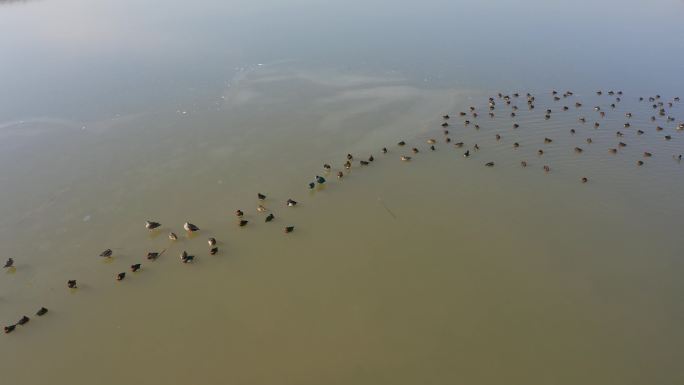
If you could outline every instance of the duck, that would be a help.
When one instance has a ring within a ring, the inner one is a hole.
[[[44,307],[41,307],[36,313],[37,316],[41,316],[45,315],[48,311],[48,309]]]
[[[527,167],[527,165],[528,165],[526,161],[521,161],[520,164],[522,168]]]
[[[170,232],[168,236],[169,239],[173,241],[176,241],[178,238],[176,234],[172,232]]]
[[[663,138],[665,138],[665,140],[671,140],[671,136],[669,135],[667,135]]]
[[[621,137],[625,135],[621,132],[619,131],[618,131],[616,132],[616,136]]]
[[[194,261],[194,256],[190,255],[188,255],[186,251],[183,251],[180,256],[181,262],[184,263],[188,263]]]
[[[218,252],[218,247],[212,247],[210,250],[210,255],[216,255]]]
[[[640,130],[637,130],[637,135],[641,135],[645,132],[644,131]]]
[[[609,149],[609,152],[613,154],[616,154],[617,153],[617,149],[613,148]]]
[[[385,147],[382,148],[382,153],[385,154],[388,152],[387,148]]]
[[[495,137],[497,141],[501,139],[501,136],[498,134],[496,134]]]
[[[370,156],[369,156],[368,160],[369,162],[373,162],[374,160],[374,156],[372,155]]]
[[[292,207],[296,206],[298,202],[294,201],[293,199],[289,198],[286,202],[286,203],[288,207]]]
[[[67,283],[67,287],[71,289],[77,289],[77,281],[75,280],[68,280]]]
[[[445,120],[451,119],[449,118],[451,117],[447,114],[446,114],[441,117]]]
[[[397,143],[399,147],[400,146],[404,146],[406,143],[406,142],[402,140]]]
[[[448,127],[449,125],[449,123],[445,122],[440,125],[443,127]]]
[[[256,210],[258,211],[256,212],[262,213],[266,212],[269,210],[262,205],[258,205]]]
[[[240,220],[238,224],[239,224],[240,227],[242,227],[246,226],[249,222],[250,221],[246,220],[242,219],[244,220]]]
[[[284,229],[284,233],[290,233],[294,230],[294,226],[286,226]]]
[[[631,125],[629,122],[628,123],[624,123],[624,128],[629,128]]]
[[[400,160],[401,159],[403,161],[411,161],[412,158],[409,156],[401,156]]]
[[[513,145],[514,148],[518,148],[520,146],[518,142],[514,142]]]
[[[135,264],[132,264],[130,267],[130,268],[132,272],[136,272],[141,269],[141,264],[139,263]]]
[[[576,132],[575,129],[571,129],[570,132],[573,136]]]
[[[238,209],[234,212],[236,217],[240,218],[244,216],[244,212],[242,210]]]
[[[212,237],[208,239],[208,242],[209,246],[215,246],[217,243],[216,239]]]
[[[446,143],[450,143],[451,142],[451,138],[447,137],[446,136],[445,141]]]
[[[470,156],[470,151],[468,150],[462,155],[467,158]]]
[[[583,149],[579,147],[575,147],[574,150],[577,153],[582,153],[583,151]]]
[[[271,212],[265,219],[265,222],[271,222],[275,217]]]
[[[365,166],[369,165],[369,162],[367,161],[361,160],[360,163],[361,166]]]
[[[435,144],[436,142],[436,140],[431,138],[432,139],[428,139],[427,142],[429,144]]]
[[[12,257],[8,258],[4,266],[2,267],[6,268],[10,268],[13,267],[14,263],[14,261]]]
[[[515,123],[513,125],[514,130],[515,129],[516,129],[520,127],[519,124]]]
[[[588,178],[586,177],[582,177],[581,180],[582,183],[586,183],[588,182]]]
[[[458,143],[454,143],[454,145],[456,148],[460,148],[463,147],[464,143],[465,142],[456,142]]]
[[[475,151],[479,151],[480,148],[478,144],[475,144],[473,148]]]
[[[586,141],[589,145],[590,144],[594,141],[590,138],[587,138]]]
[[[315,178],[315,179],[317,183],[322,185],[323,184],[327,181],[326,180],[324,177],[316,175]]]
[[[111,257],[113,253],[111,249],[107,249],[105,250],[98,255],[101,257],[109,258]]]
[[[552,139],[551,139],[547,137],[545,138],[544,139],[544,143],[546,143],[547,144],[552,142]]]
[[[20,318],[20,320],[15,324],[18,325],[24,325],[30,321],[30,318],[25,315]]]
[[[126,274],[125,272],[121,272],[117,274],[116,279],[117,281],[121,281],[125,278]]]
[[[643,161],[639,160],[638,159],[637,164],[638,166],[642,166],[644,163]]]
[[[156,252],[148,252],[146,256],[147,261],[148,260],[152,260],[152,261],[157,259],[160,255],[160,253]]]
[[[257,193],[257,196],[258,200],[262,201],[266,199],[266,195],[259,193]],[[327,170],[328,168],[329,170],[330,166],[326,164],[325,166],[324,164],[324,169],[325,167],[326,166],[327,166]]]
[[[544,165],[543,168],[544,171],[548,173],[549,171],[550,173],[550,167],[548,165]]]
[[[579,120],[580,122],[584,123],[586,122],[586,118],[584,117],[580,117]]]
[[[540,149],[539,149],[537,153],[538,153],[539,157],[540,156],[544,154],[544,151]]]
[[[485,163],[485,166],[488,167],[492,167],[496,164],[492,161]]]
[[[347,154],[347,156],[346,156],[349,161],[353,160],[353,158],[352,154]]]
[[[4,327],[4,333],[7,334],[8,334],[14,331],[16,327],[16,325],[9,325]]]
[[[188,232],[195,232],[201,230],[197,226],[191,223],[187,222],[185,222],[183,228]]]
[[[338,171],[337,174],[337,178],[340,179],[344,177],[344,173],[342,171]]]
[[[644,152],[643,155],[645,157],[652,157],[652,153],[648,152]]]
[[[158,222],[152,221],[146,221],[145,223],[145,227],[149,230],[153,230],[158,228],[162,225]]]
[[[420,151],[418,149],[414,147],[413,149],[412,147],[412,151],[415,155],[416,154]]]
[[[325,171],[330,171],[332,168],[332,166],[328,164],[324,164],[323,167]]]
[[[596,123],[595,121],[594,126],[596,128],[600,127],[600,125],[597,121]]]
[[[623,142],[619,142],[618,146],[619,145],[621,147],[625,147],[627,146],[626,143]]]
[[[431,151],[435,151],[436,149],[434,145],[432,145],[429,147]]]
[[[353,166],[352,165],[350,161],[346,161],[344,165],[345,169],[349,169]]]

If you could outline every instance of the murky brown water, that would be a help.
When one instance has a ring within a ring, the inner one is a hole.
[[[347,68],[282,60],[227,69],[219,77],[208,68],[183,78],[166,94],[164,80],[134,96],[130,85],[121,86],[135,99],[151,99],[138,105],[103,84],[97,92],[50,102],[37,100],[35,112],[27,102],[5,102],[0,129],[0,257],[14,257],[17,269],[0,273],[0,322],[5,326],[28,314],[32,321],[0,339],[0,371],[11,384],[71,383],[290,384],[542,383],[547,384],[666,384],[683,382],[682,281],[684,245],[681,241],[683,166],[671,157],[684,152],[682,132],[674,129],[684,115],[684,103],[665,106],[675,122],[649,120],[658,111],[637,99],[661,93],[665,104],[677,94],[670,89],[645,93],[639,80],[627,80],[621,102],[611,109],[616,96],[595,96],[595,86],[576,89],[573,96],[553,102],[549,89],[515,88],[537,95],[536,108],[528,111],[524,96],[513,101],[520,109],[514,119],[498,97],[495,119],[487,117],[487,97],[497,94],[490,84],[471,86],[433,68],[448,84],[438,86],[403,69]],[[26,2],[0,7],[0,13],[47,12],[54,2]],[[321,169],[325,162],[340,170],[348,151],[356,155],[355,165],[341,181]],[[269,195],[264,204],[277,218],[270,224],[256,210],[256,192]],[[93,107],[82,113],[70,111],[70,100],[92,96]],[[475,105],[481,115],[466,127],[457,113]],[[143,269],[116,283],[113,276],[140,261]],[[317,173],[329,179],[323,188],[310,192],[306,185]],[[197,224],[202,230],[189,238],[181,228],[185,220]],[[449,143],[444,143],[441,114],[450,113]],[[250,224],[240,229],[232,211],[243,209]],[[150,233],[143,226],[148,218],[163,223],[161,231]],[[207,237],[217,237],[220,254],[210,257]],[[184,249],[197,258],[193,264],[180,264],[178,256]],[[144,260],[145,252],[167,250],[155,263]],[[115,251],[109,262],[96,256],[107,247]],[[356,163],[371,154],[376,160],[365,168]],[[51,309],[44,317],[31,316],[41,305]],[[79,290],[68,291],[67,279],[78,279]],[[284,207],[287,197],[299,201],[297,208]],[[177,243],[167,240],[169,230],[180,234]],[[435,152],[428,150],[428,138],[437,139]],[[297,226],[293,234],[282,234],[285,225]],[[592,108],[598,104],[607,115],[604,119]],[[412,162],[400,162],[401,154],[413,156]],[[544,120],[545,108],[552,108],[551,119]],[[622,140],[627,146],[610,155]],[[50,112],[61,103],[64,113]]]

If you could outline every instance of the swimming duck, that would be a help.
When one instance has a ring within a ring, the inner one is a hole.
[[[586,122],[586,118],[584,117],[580,117],[579,120],[580,122],[584,123]]]
[[[412,151],[415,155],[416,154],[420,151],[418,149],[414,147],[413,149],[412,147]]]
[[[619,146],[622,147],[626,147],[626,143],[622,142],[619,142]]]
[[[332,167],[332,166],[328,164],[324,164],[323,167],[325,171],[330,171]]]
[[[351,154],[347,154],[347,160],[351,161],[352,159],[353,161],[353,156]]]
[[[160,253],[156,252],[148,252],[146,256],[147,260],[155,260],[159,257]]]
[[[41,316],[45,315],[48,311],[48,309],[44,307],[41,307],[36,313],[37,316]]]
[[[401,156],[400,160],[401,159],[403,161],[410,161],[412,158],[409,156]]]
[[[372,155],[370,156],[369,156],[368,160],[369,162],[373,162],[374,161],[374,157]]]
[[[590,138],[587,138],[586,141],[589,145],[590,144],[594,141]]]
[[[645,157],[652,157],[652,153],[648,152],[644,152],[643,155]]]
[[[344,175],[342,171],[338,171],[337,174],[338,179],[344,178],[343,177]]]
[[[265,219],[265,222],[271,222],[275,217],[271,212]]]
[[[185,222],[183,228],[188,232],[195,232],[200,230],[197,226],[191,223],[187,222]]]
[[[117,274],[116,279],[117,281],[121,281],[125,278],[126,274],[125,272],[122,272]]]
[[[68,280],[67,283],[68,288],[72,289],[76,289],[77,287],[77,281],[75,280]]]
[[[493,162],[488,162],[484,165],[487,167],[492,167],[496,164]]]
[[[468,150],[462,155],[467,158],[468,157],[470,156],[470,151]]]
[[[513,125],[514,130],[515,129],[519,128],[519,124],[515,123]]]
[[[427,142],[429,144],[435,144],[436,142],[436,140],[434,139],[428,139]]]
[[[161,225],[160,223],[152,221],[147,221],[145,222],[145,226],[148,230],[152,230],[160,227]]]
[[[316,175],[315,178],[316,182],[319,184],[323,184],[327,181],[326,180],[324,177]]]
[[[464,123],[465,126],[469,125],[471,122],[469,120],[465,120]]]
[[[15,325],[9,325],[4,327],[4,333],[7,334],[8,334],[14,331],[16,327]]]
[[[177,235],[175,233],[171,232],[170,232],[168,236],[170,240],[175,241],[178,239]]]
[[[475,144],[473,148],[475,151],[478,151],[480,148],[478,144]]]
[[[353,166],[352,165],[350,161],[346,161],[344,165],[345,169],[349,169]]]
[[[183,251],[180,257],[182,263],[188,263],[194,261],[194,256],[190,255],[188,255],[186,251]]]
[[[266,199],[266,195],[259,193],[257,193],[257,196],[258,200],[262,201]],[[327,169],[331,168],[330,167],[329,165],[325,165],[324,164],[324,168],[327,166],[326,170]]]
[[[269,210],[262,205],[258,205],[256,210],[260,213],[264,213],[265,212]]]
[[[132,272],[136,272],[141,268],[141,264],[139,263],[135,264],[132,264],[130,267],[130,268]]]
[[[624,128],[628,128],[632,125],[630,123],[624,123]]]
[[[501,136],[499,134],[495,134],[497,135],[495,136],[497,141],[501,139]]]
[[[460,148],[463,147],[464,143],[462,142],[457,142],[459,143],[454,143],[454,145],[456,148]]]
[[[382,148],[382,153],[385,154],[388,152],[387,148],[385,147]]]
[[[597,128],[601,125],[597,122],[595,122],[594,125],[595,128]]]
[[[639,160],[638,159],[637,164],[638,166],[642,166],[644,163],[643,161]]]
[[[619,131],[617,131],[616,134],[616,136],[621,137],[625,135]]]
[[[631,112],[628,112],[624,115],[628,118],[631,118],[633,116]]]
[[[431,151],[435,151],[436,149],[434,145],[431,145],[430,148]]]
[[[107,258],[111,257],[113,253],[111,249],[107,249],[105,250],[99,254],[100,257],[104,257]]]
[[[544,154],[544,151],[540,149],[539,149],[537,153],[538,153],[539,157],[540,156]]]
[[[639,130],[637,131],[637,135],[642,135],[644,132],[645,131]]]
[[[662,131],[663,129],[663,127],[659,126],[657,126],[656,129],[656,131]]]
[[[407,143],[406,142],[402,140],[403,141],[399,141],[398,144],[398,146],[403,146]]]
[[[671,140],[671,136],[669,135],[667,135],[663,138],[665,138],[665,140]]]
[[[218,252],[218,247],[212,247],[210,250],[210,255],[216,255]]]
[[[605,118],[606,115],[604,111],[601,111],[600,113],[600,117],[603,118]]]
[[[467,115],[466,112],[459,112],[459,115],[462,116],[466,116]]]
[[[367,161],[361,160],[360,163],[361,166],[365,166],[369,165],[369,162]]]
[[[609,152],[613,154],[616,154],[617,153],[617,149],[613,148],[609,149]]]
[[[240,227],[242,227],[246,226],[249,222],[248,220],[240,220],[238,224],[239,224]]]
[[[20,317],[22,318],[17,322],[17,325],[24,325],[30,321],[30,318],[24,315],[24,316]]]
[[[518,142],[514,142],[513,145],[514,148],[518,148],[519,147],[519,143]]]
[[[446,143],[450,143],[451,142],[451,138],[447,137],[446,136],[445,141]]]
[[[284,228],[284,233],[290,233],[294,230],[294,226],[288,226]]]
[[[235,212],[236,217],[240,218],[244,216],[244,212],[242,210],[238,209]]]
[[[581,180],[582,183],[586,183],[588,182],[588,178],[586,177],[582,177]]]
[[[445,122],[440,125],[443,127],[447,127],[450,125],[446,122]]]
[[[570,110],[569,109],[569,107],[567,106],[563,106],[563,110],[566,111]]]
[[[579,147],[575,147],[574,150],[577,153],[582,153],[583,151],[583,149]]]
[[[14,262],[13,258],[9,257],[4,266],[4,268],[9,268],[13,267],[14,263]]]
[[[446,120],[450,119],[450,117],[447,113],[446,115],[443,115],[442,118]]]
[[[547,144],[552,142],[552,139],[551,139],[547,137],[543,140],[545,141],[543,142]]]
[[[548,165],[544,165],[543,167],[544,171],[548,173],[549,171],[550,173],[550,167]]]
[[[570,132],[573,136],[576,132],[575,129],[571,129]]]
[[[215,238],[212,237],[208,239],[208,242],[209,246],[215,246],[217,242]]]
[[[297,202],[292,199],[288,199],[286,202],[287,206],[289,207],[293,207],[297,205]]]

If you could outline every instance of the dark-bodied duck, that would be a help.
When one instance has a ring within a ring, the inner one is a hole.
[[[212,247],[210,250],[210,255],[216,255],[218,252],[218,247]]]
[[[240,220],[238,224],[239,224],[240,227],[244,227],[245,226],[250,222],[247,220],[241,219],[243,220]]]
[[[191,223],[187,222],[185,222],[183,228],[188,232],[192,233],[200,230],[197,226]]]
[[[288,199],[286,202],[287,206],[289,207],[293,207],[297,205],[297,202],[292,199]]]
[[[265,219],[265,222],[270,222],[275,218],[274,214],[270,213]]]
[[[345,169],[349,169],[353,166],[352,165],[350,161],[346,161],[344,165]]]
[[[319,184],[323,184],[327,181],[326,180],[324,177],[316,175],[315,178],[316,182]]]
[[[208,239],[208,242],[209,246],[215,246],[217,243],[216,239],[212,237]]]
[[[68,280],[67,283],[67,287],[71,289],[76,289],[77,287],[77,281],[75,280]]]
[[[172,232],[170,232],[168,236],[169,239],[173,241],[176,241],[178,238],[176,234]]]
[[[643,155],[645,157],[652,157],[652,153],[648,152],[644,152]]]
[[[116,280],[119,281],[123,281],[121,280],[125,279],[126,274],[125,272],[121,272],[116,275]]]
[[[266,199],[266,195],[259,193],[257,193],[257,198],[262,201]],[[324,167],[325,169],[325,166],[328,166],[327,170],[328,169],[331,167],[329,165],[324,165]]]
[[[369,165],[369,162],[367,161],[362,160],[359,162],[361,166],[365,166]]]
[[[6,268],[10,268],[13,267],[14,263],[14,261],[12,257],[8,258],[4,266],[2,267]]]
[[[347,154],[346,158],[350,161],[354,159],[353,158],[352,154]]]
[[[14,331],[16,327],[16,325],[9,325],[4,327],[4,333],[7,334],[8,334]]]
[[[44,307],[41,307],[36,313],[37,316],[41,316],[45,315],[48,311],[48,309]]]
[[[153,230],[158,228],[162,225],[158,222],[150,221],[146,221],[145,223],[145,227],[149,230]]]
[[[107,249],[105,250],[99,254],[100,257],[109,258],[111,257],[113,253],[111,249]]]
[[[412,151],[415,155],[416,154],[420,151],[418,149],[414,147],[413,149],[412,147]]]
[[[181,262],[184,263],[192,262],[194,260],[194,256],[190,255],[185,251],[183,251],[180,256]]]
[[[244,212],[241,210],[239,209],[235,211],[235,213],[236,217],[240,218],[244,216]]]
[[[30,318],[25,315],[20,318],[20,319],[17,323],[17,325],[24,325],[30,321]]]
[[[398,146],[403,146],[407,143],[406,142],[402,140],[403,141],[399,141],[398,144]]]
[[[388,152],[387,148],[385,147],[382,148],[382,153],[385,154]]]
[[[135,264],[132,264],[130,267],[130,268],[132,272],[136,272],[141,269],[141,264],[139,263]]]
[[[583,151],[583,149],[579,147],[575,147],[574,150],[577,153],[582,153]]]
[[[157,259],[160,255],[160,253],[156,252],[148,252],[146,256],[147,261],[148,260],[152,260],[152,261]]]
[[[337,174],[337,178],[340,179],[344,177],[344,173],[342,171],[338,171]]]
[[[400,160],[401,159],[403,161],[411,161],[412,158],[409,156],[401,156]]]
[[[488,167],[492,167],[496,164],[493,162],[488,162],[484,164],[486,165],[484,166]]]
[[[284,233],[290,233],[294,230],[294,226],[286,226],[284,229]]]
[[[548,165],[544,165],[543,168],[544,171],[548,173],[549,171],[550,173],[550,167]]]
[[[527,167],[527,162],[525,161],[521,161],[520,163],[522,168]]]
[[[588,182],[588,178],[586,177],[582,177],[581,180],[582,183],[586,183]]]

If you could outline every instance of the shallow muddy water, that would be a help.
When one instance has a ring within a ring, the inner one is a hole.
[[[356,4],[202,2],[202,8],[183,2],[144,4],[73,1],[5,2],[0,7],[0,48],[12,54],[4,61],[0,113],[0,258],[14,257],[16,267],[0,273],[0,324],[12,324],[26,313],[32,320],[0,338],[1,378],[13,384],[67,383],[292,384],[499,384],[503,383],[586,384],[657,384],[682,382],[684,244],[681,240],[683,165],[672,157],[683,153],[684,104],[672,99],[684,95],[679,39],[672,23],[684,9],[679,2],[600,4],[591,15],[554,3],[441,3],[386,8],[387,3]],[[625,49],[644,40],[652,43],[640,49],[669,56],[657,65]],[[477,26],[477,18],[489,21],[491,28],[470,38],[452,38]],[[258,192],[268,195],[263,204],[276,219],[268,224],[256,209]],[[496,93],[513,96],[517,117]],[[188,220],[202,229],[188,236],[181,226]],[[218,239],[219,254],[209,255],[208,237]],[[306,188],[317,174],[328,179],[324,186]],[[243,209],[248,225],[239,228],[234,210]],[[163,223],[159,231],[146,231],[145,219]],[[191,265],[179,262],[183,250],[197,257]],[[143,258],[148,251],[165,251],[154,263]],[[487,98],[495,97],[495,118],[488,117]],[[355,155],[351,171],[342,168],[347,152]],[[663,101],[669,121],[650,105]],[[566,25],[574,15],[584,22],[583,29]],[[527,109],[526,92],[536,95],[534,110]],[[527,20],[512,40],[505,32]],[[480,116],[458,116],[473,105]],[[113,249],[113,259],[97,257],[105,248]],[[32,315],[43,305],[50,310],[43,318]],[[66,289],[67,279],[77,279],[78,290]],[[143,263],[137,274],[127,270],[132,263]],[[619,103],[607,90],[624,91]],[[285,207],[288,197],[299,201],[298,207]],[[113,278],[121,271],[129,271],[121,283]],[[178,242],[167,239],[170,230],[180,235]],[[640,22],[638,34],[628,26]],[[440,127],[447,112],[449,127]],[[372,153],[374,162],[360,166]]]

